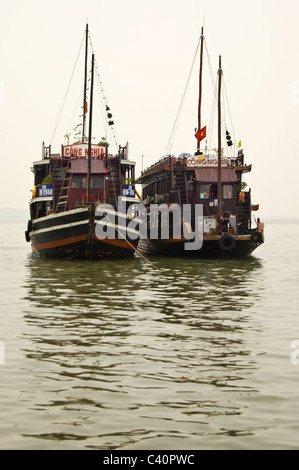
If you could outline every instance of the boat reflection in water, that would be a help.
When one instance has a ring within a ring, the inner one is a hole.
[[[220,447],[225,444],[225,437],[236,432],[245,435],[255,434],[255,428],[246,416],[249,412],[244,400],[244,395],[254,395],[259,385],[255,377],[260,346],[256,340],[261,325],[256,307],[262,283],[262,263],[253,257],[243,260],[208,260],[204,261],[163,258],[153,260],[160,270],[156,271],[140,259],[101,262],[101,267],[89,261],[40,260],[29,257],[25,285],[29,307],[25,313],[26,327],[24,334],[28,343],[25,354],[32,364],[27,394],[31,408],[40,415],[33,432],[23,434],[32,439],[59,440],[60,449],[71,447],[70,442],[77,440],[84,441],[84,447],[105,449],[134,448],[145,445],[149,448],[177,448],[177,438],[184,438],[179,443],[187,448],[195,448],[211,441],[211,435],[216,435]]]

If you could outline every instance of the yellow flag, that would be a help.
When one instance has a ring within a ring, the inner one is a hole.
[[[239,147],[243,146],[242,145],[241,141],[240,139],[238,146]]]

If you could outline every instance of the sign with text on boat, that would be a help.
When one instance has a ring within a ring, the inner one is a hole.
[[[53,196],[53,185],[51,184],[43,184],[38,186],[39,193],[39,197],[52,196]]]
[[[217,167],[218,165],[218,156],[216,155],[197,155],[193,156],[191,155],[187,157],[187,167]],[[221,166],[228,166],[230,161],[230,159],[226,157],[222,157]]]
[[[88,143],[75,143],[77,144],[63,146],[63,157],[67,157],[86,158],[88,157]],[[95,158],[100,157],[104,158],[103,157],[105,156],[106,148],[107,147],[95,144],[91,144],[91,157]]]
[[[122,185],[122,195],[128,197],[135,197],[135,186],[133,185]]]

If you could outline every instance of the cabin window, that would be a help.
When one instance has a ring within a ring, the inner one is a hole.
[[[104,187],[104,178],[102,177],[93,177],[91,180],[91,187],[95,189],[103,189]]]
[[[73,175],[71,182],[71,188],[74,189],[85,189],[87,185],[87,179],[86,177],[74,176]]]
[[[200,199],[205,199],[209,198],[210,194],[210,185],[206,184],[201,184],[200,187]]]
[[[71,188],[80,188],[81,186],[81,178],[79,177],[73,177],[71,181]]]
[[[224,184],[223,187],[223,199],[231,199],[233,194],[233,186],[230,184]]]
[[[74,189],[85,189],[87,186],[87,177],[73,176],[71,183],[71,188]],[[102,176],[91,177],[91,188],[94,189],[103,189],[104,187],[104,177]]]

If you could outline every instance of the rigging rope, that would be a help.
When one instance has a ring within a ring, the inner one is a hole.
[[[208,142],[208,147],[210,147],[212,138],[212,131],[214,123],[215,114],[216,106],[218,95],[218,84],[214,78],[210,58],[205,40],[205,48],[207,56],[210,73],[214,94],[214,99],[212,105],[211,115],[209,125],[209,129],[211,130],[208,135],[209,135]],[[226,103],[229,111],[230,122],[232,129],[234,138],[234,142],[236,142],[235,134],[228,100],[224,78],[222,73],[222,81],[223,85],[222,90],[222,97],[223,95],[222,101],[223,105],[221,110],[222,120],[222,130],[224,134],[227,129],[226,116]],[[232,152],[227,145],[227,140],[226,145],[229,152]]]
[[[234,144],[235,142],[234,147],[236,143],[236,138],[234,129],[233,124],[233,120],[232,120],[230,108],[228,99],[227,94],[226,87],[224,79],[223,80],[223,86],[226,99],[229,113],[230,121],[232,129],[233,136],[234,138]]]
[[[156,266],[147,258],[136,248],[134,246],[122,233],[118,228],[116,224],[112,222],[107,213],[105,215],[111,224],[115,226],[114,227],[116,230],[121,236],[135,252],[139,255],[147,262],[154,267],[157,271],[161,272],[161,270]]]
[[[98,90],[100,97],[102,99],[106,112],[108,107],[109,110],[109,108],[107,102],[106,96],[101,78],[97,61],[95,59],[95,67],[96,75],[98,80],[99,90]],[[109,125],[110,130],[112,137],[113,144],[115,145],[115,149],[117,152],[118,148],[118,140],[116,134],[116,130],[114,129],[114,125]],[[102,117],[104,125],[104,129],[107,125],[107,116],[105,119],[103,116],[103,110],[102,113]],[[89,39],[91,48],[93,53],[94,53],[94,49],[90,34],[89,35]],[[104,137],[107,139],[107,135]],[[107,131],[105,131],[106,133],[107,134]]]
[[[213,127],[214,129],[214,122],[216,106],[216,99],[214,99],[212,103],[212,108],[210,117],[209,126],[210,131],[208,133],[208,148],[211,148],[212,132]]]
[[[215,114],[217,99],[217,84],[215,79],[214,81],[214,76],[209,53],[206,42],[205,40],[205,49],[207,57],[209,70],[211,79],[214,98],[212,102],[212,107],[210,117],[208,132],[208,147],[209,149],[211,145],[212,135],[212,130],[214,126],[214,122]]]
[[[114,227],[118,233],[122,236],[129,246],[141,257],[156,270],[159,272],[161,272],[161,270],[147,258],[136,248],[134,246],[118,229],[118,228],[115,223],[112,222],[107,213],[105,215],[111,224],[115,226]],[[81,252],[77,253],[74,255],[67,258],[67,260],[72,259],[72,258],[81,256],[86,250],[82,250]]]
[[[200,37],[198,42],[190,70],[187,81],[184,91],[183,95],[178,111],[172,130],[166,149],[164,154],[166,155],[171,153],[171,149],[172,147],[174,138],[176,131],[178,125],[179,119],[182,109],[186,94],[189,84],[193,70],[195,61],[197,56],[201,37]]]
[[[229,153],[229,149],[227,145],[226,132],[227,128],[226,121],[226,107],[225,109],[226,104],[224,99],[224,95],[223,86],[221,88],[221,104],[222,102],[221,111],[222,116],[221,121],[222,133],[225,134],[225,141],[227,152],[228,153]],[[223,140],[222,142],[222,146],[224,147]],[[222,84],[224,80],[222,78]]]
[[[68,136],[70,132],[69,132],[71,127],[74,120],[75,115],[77,112],[77,110],[80,100],[82,101],[83,91],[85,90],[83,90],[81,91],[76,104],[73,115],[72,116],[68,129],[67,134]],[[81,124],[77,124],[76,129],[79,125]]]
[[[65,103],[69,90],[73,77],[77,64],[80,54],[85,37],[85,33],[84,33],[81,44],[79,50],[71,76],[69,82],[63,101],[60,109],[54,130],[52,136],[50,140],[50,144],[52,145],[53,140],[59,123],[60,119]]]

